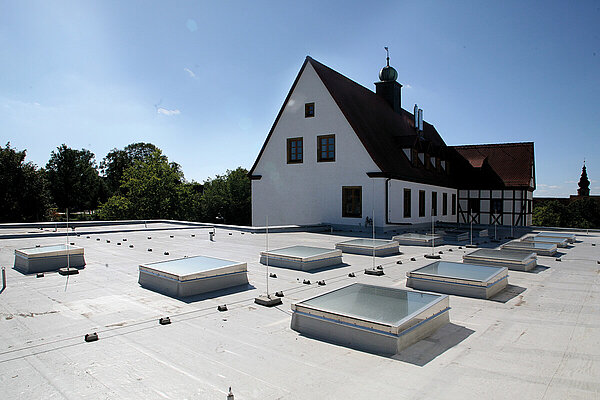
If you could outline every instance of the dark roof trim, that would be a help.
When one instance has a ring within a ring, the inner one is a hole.
[[[426,184],[434,186],[437,186],[450,189],[457,189],[455,185],[451,184],[451,181],[444,184],[436,183],[430,183],[421,179],[417,179],[413,177],[408,177],[393,173],[385,172],[366,172],[367,176],[370,178],[384,178],[420,184]]]
[[[249,178],[252,180],[260,180],[262,177],[262,175],[252,175],[248,174]]]
[[[287,95],[279,112],[260,151],[252,167],[248,173],[248,177],[252,177],[255,169],[265,149],[267,144],[271,137],[274,130],[277,125],[280,118],[300,78],[310,58],[311,57],[307,56],[299,72],[296,77],[290,90]]]

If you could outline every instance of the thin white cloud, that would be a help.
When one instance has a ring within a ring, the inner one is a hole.
[[[191,32],[195,32],[198,28],[196,21],[192,19],[188,19],[186,23],[186,25],[187,29]]]
[[[196,78],[196,74],[191,70],[187,68],[184,68],[184,71],[188,73],[190,77],[195,79]]]
[[[408,89],[412,89],[412,86],[410,84],[407,84],[403,86]]]
[[[168,116],[178,115],[181,114],[180,110],[176,109],[172,110],[165,109],[165,108],[160,107],[158,108],[157,109],[157,113],[160,114]]]

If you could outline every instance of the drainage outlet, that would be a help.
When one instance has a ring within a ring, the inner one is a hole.
[[[98,334],[94,332],[95,333],[86,334],[84,338],[85,342],[93,342],[98,340]]]
[[[282,301],[280,297],[274,297],[262,295],[263,296],[256,297],[254,301],[255,303],[256,304],[267,307],[271,307],[282,304]]]
[[[377,267],[375,268],[365,269],[364,273],[368,275],[371,275],[380,276],[384,275],[384,272],[382,268],[377,268]]]
[[[169,317],[163,317],[159,319],[159,324],[162,325],[166,325],[171,324],[171,321]]]
[[[228,310],[227,306],[225,304],[223,305],[219,305],[217,308],[218,311],[223,312]]]

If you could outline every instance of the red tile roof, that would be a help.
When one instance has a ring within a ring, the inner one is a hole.
[[[490,144],[478,145],[451,146],[474,167],[479,168],[483,167],[484,161],[493,170],[502,181],[505,186],[514,187],[528,187],[533,176],[534,160],[534,142]]]

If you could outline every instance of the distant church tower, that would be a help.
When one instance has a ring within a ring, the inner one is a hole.
[[[590,182],[587,176],[585,161],[583,166],[581,176],[578,185],[579,187],[578,192],[578,196],[582,197],[587,196],[589,196],[590,192],[589,186]]]

